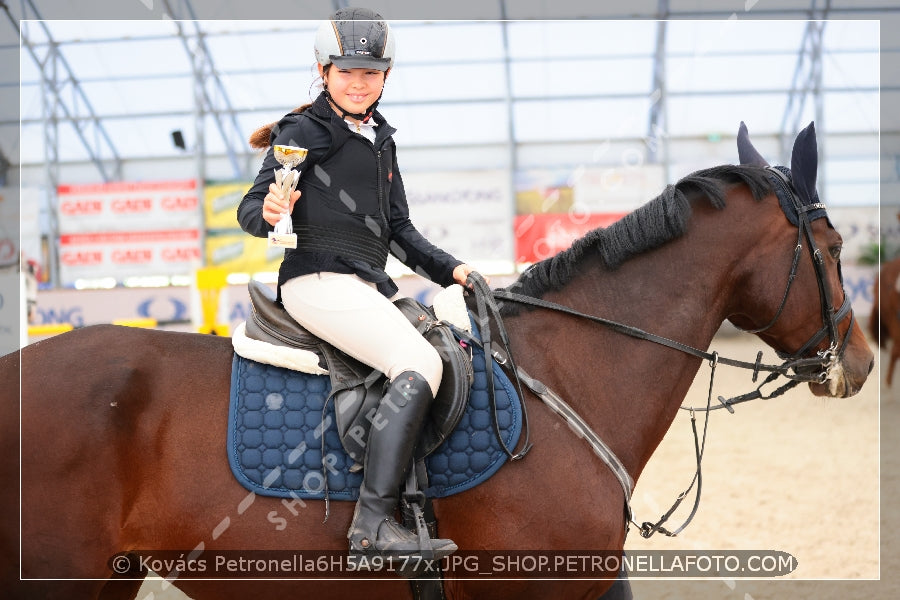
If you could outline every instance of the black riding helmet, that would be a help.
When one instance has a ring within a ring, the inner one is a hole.
[[[323,22],[317,33],[315,44],[316,61],[323,67],[331,63],[342,69],[365,68],[387,71],[392,66],[394,54],[394,41],[388,25],[379,14],[367,8],[343,8],[334,13],[328,21]]]
[[[394,50],[394,40],[388,25],[379,14],[369,9],[349,7],[337,10],[328,20],[322,23],[317,33],[314,49],[317,61],[322,67],[333,64],[340,69],[365,68],[387,72],[393,64]],[[381,96],[363,113],[351,113],[336,103],[325,85],[324,92],[329,101],[342,112],[342,118],[351,117],[364,121],[371,117],[380,100]]]

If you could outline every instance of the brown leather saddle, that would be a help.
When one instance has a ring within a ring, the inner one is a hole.
[[[320,367],[327,369],[331,384],[331,395],[335,403],[336,426],[343,446],[349,455],[361,466],[373,415],[384,395],[388,381],[385,375],[353,358],[314,335],[296,322],[276,300],[274,292],[265,284],[252,280],[248,285],[252,309],[244,330],[248,338],[277,345],[304,349],[317,354]],[[442,381],[417,447],[416,459],[423,458],[435,450],[454,429],[465,411],[474,377],[471,356],[459,343],[449,325],[437,319],[432,309],[411,298],[402,298],[394,303],[411,323],[436,349],[443,360],[444,368]]]

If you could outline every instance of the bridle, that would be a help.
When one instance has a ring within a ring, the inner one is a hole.
[[[554,392],[512,363],[512,371],[518,384],[523,383],[543,401],[566,420],[613,472],[625,492],[626,532],[629,524],[635,524],[643,537],[648,538],[657,532],[674,537],[690,523],[698,509],[702,482],[701,465],[705,443],[709,411],[724,408],[733,413],[733,405],[755,399],[769,399],[780,395],[802,382],[825,384],[831,371],[843,355],[853,329],[854,317],[849,298],[843,288],[843,278],[838,264],[840,282],[844,299],[840,308],[835,311],[827,277],[824,258],[813,235],[810,212],[826,209],[821,202],[803,203],[793,186],[788,169],[766,167],[774,184],[774,191],[781,201],[786,199],[797,213],[798,238],[782,300],[772,319],[765,326],[755,329],[738,329],[744,332],[758,334],[771,329],[782,315],[796,275],[805,240],[813,263],[818,288],[823,325],[796,352],[775,352],[784,362],[779,365],[762,364],[760,350],[754,363],[721,357],[715,352],[710,353],[642,330],[638,328],[584,313],[556,303],[503,289],[491,290],[477,272],[470,275],[470,283],[481,305],[486,297],[492,306],[494,300],[509,301],[564,313],[598,323],[620,333],[666,346],[708,361],[711,369],[706,407],[680,407],[690,411],[697,467],[689,487],[678,496],[674,504],[656,523],[646,522],[639,524],[633,518],[630,501],[634,483],[619,459],[577,413]],[[762,370],[770,373],[753,392],[729,399],[718,396],[719,405],[712,405],[715,368],[720,364],[753,370],[753,383]],[[697,487],[693,509],[683,524],[672,532],[662,526],[674,512],[696,483]],[[488,342],[486,357],[508,367],[511,355],[506,339],[503,350]],[[767,395],[762,390],[763,386],[781,376],[789,381]],[[706,412],[701,444],[694,412]],[[848,315],[851,321],[842,341],[839,335],[839,325]],[[829,346],[811,356],[806,356],[827,337]],[[504,338],[505,334],[502,322],[498,317],[495,322]],[[482,331],[489,331],[490,326],[484,321]],[[530,445],[526,441],[526,450],[515,458],[523,457]]]
[[[825,204],[817,202],[803,204],[792,184],[789,173],[778,167],[765,167],[772,177],[775,194],[781,199],[786,199],[796,211],[798,234],[790,270],[780,304],[771,320],[762,327],[754,329],[737,328],[741,331],[754,334],[763,333],[774,326],[784,311],[797,272],[805,241],[813,263],[820,300],[820,309],[823,325],[795,352],[775,351],[783,363],[775,365],[761,363],[762,351],[753,362],[731,359],[647,332],[639,328],[580,312],[566,306],[503,289],[493,290],[493,298],[556,311],[599,323],[622,334],[663,345],[714,363],[753,370],[752,382],[756,382],[760,372],[768,372],[766,379],[752,392],[728,399],[719,396],[719,405],[702,408],[681,407],[686,410],[705,411],[725,408],[733,413],[732,405],[756,399],[769,399],[779,396],[802,382],[825,384],[831,370],[843,355],[853,329],[854,316],[849,297],[843,290],[843,278],[838,265],[844,301],[838,310],[833,309],[833,296],[828,282],[824,258],[813,234],[810,212],[825,210]],[[780,376],[789,381],[770,393],[763,392],[762,388]],[[842,341],[839,337],[838,325],[849,316],[851,322]],[[812,356],[806,356],[827,337],[829,341],[828,347]]]
[[[843,355],[852,332],[855,319],[848,296],[843,288],[843,277],[838,262],[838,273],[844,299],[840,308],[834,311],[832,294],[827,282],[824,259],[813,234],[810,215],[813,211],[825,211],[825,205],[819,202],[803,203],[796,192],[787,169],[766,166],[774,185],[774,191],[780,201],[788,201],[797,214],[798,237],[785,290],[781,302],[772,319],[763,327],[752,329],[736,328],[741,331],[754,334],[762,333],[774,326],[784,310],[796,274],[805,238],[814,268],[820,300],[820,306],[823,325],[794,353],[775,351],[783,361],[781,372],[774,371],[752,392],[727,400],[719,396],[719,405],[712,406],[712,393],[716,366],[721,360],[715,352],[710,363],[711,370],[707,403],[704,408],[680,407],[690,411],[696,461],[696,470],[689,486],[677,498],[669,510],[655,523],[645,521],[641,525],[630,519],[638,527],[642,537],[647,538],[658,532],[673,538],[690,523],[698,510],[702,483],[701,465],[705,445],[709,414],[712,410],[724,408],[734,414],[733,405],[758,398],[769,399],[780,395],[804,381],[822,384],[826,382],[833,367]],[[662,526],[697,484],[693,508],[681,526],[671,531]],[[768,395],[761,392],[763,386],[777,378],[779,374],[790,380]],[[706,412],[701,443],[696,426],[695,411]],[[850,323],[843,339],[838,347],[839,335],[838,325],[849,315]],[[819,345],[827,334],[829,342],[828,348],[816,352],[815,357],[806,357],[808,353]],[[754,370],[753,380],[755,383],[758,372]],[[757,364],[763,353],[759,352],[757,358]]]
[[[834,310],[832,292],[828,285],[824,257],[814,238],[810,216],[811,211],[825,210],[825,204],[818,202],[803,204],[791,182],[790,173],[786,168],[766,167],[774,184],[774,191],[780,200],[788,199],[796,212],[798,224],[798,238],[785,290],[779,307],[768,324],[756,329],[745,329],[735,326],[741,331],[754,334],[762,333],[773,327],[783,312],[796,275],[805,239],[814,268],[820,300],[821,315],[823,324],[799,349],[792,353],[775,350],[777,355],[784,361],[785,372],[780,373],[794,382],[792,386],[802,382],[825,383],[833,366],[843,355],[853,329],[854,316],[849,298],[843,288],[843,279],[839,263],[838,270],[844,299],[840,309]],[[816,352],[814,357],[805,356],[827,336],[829,343],[828,348]],[[839,339],[838,325],[849,316],[851,321],[843,340]]]

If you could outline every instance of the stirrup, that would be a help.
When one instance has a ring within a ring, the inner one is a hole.
[[[378,524],[375,541],[365,537],[351,536],[348,564],[357,570],[368,570],[388,568],[392,570],[401,570],[416,569],[425,564],[439,560],[454,553],[458,548],[453,541],[445,539],[433,539],[427,536],[415,535],[394,520],[386,517]],[[383,532],[385,539],[379,540]]]

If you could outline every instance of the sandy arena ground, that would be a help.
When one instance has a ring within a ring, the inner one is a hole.
[[[737,405],[735,415],[722,410],[711,413],[703,465],[703,493],[697,517],[676,539],[657,535],[645,540],[632,528],[625,550],[678,550],[687,551],[778,550],[789,553],[797,559],[797,570],[782,579],[654,579],[632,576],[633,597],[642,600],[672,600],[685,598],[761,600],[778,598],[830,600],[900,598],[900,580],[892,574],[900,567],[893,532],[899,531],[900,519],[893,500],[900,489],[897,432],[900,428],[900,382],[891,389],[883,387],[883,375],[878,365],[861,393],[850,399],[826,399],[813,396],[804,385],[777,399]],[[657,520],[692,479],[695,463],[689,416],[686,411],[677,418],[636,486],[632,505],[638,521]],[[721,335],[710,348],[725,356],[753,361],[762,344],[746,335]],[[748,372],[721,366],[717,370],[715,395],[734,396],[754,389]],[[710,368],[703,366],[687,399],[690,405],[705,406]],[[186,597],[170,587],[163,593],[158,582],[146,581],[137,599],[171,600]],[[673,528],[681,524],[689,512],[693,496],[689,496],[668,523]],[[763,361],[775,362],[774,352],[766,351]]]
[[[632,578],[634,597],[643,600],[671,600],[685,598],[762,599],[875,599],[900,597],[900,582],[892,574],[899,567],[892,536],[900,520],[894,506],[898,488],[897,431],[900,426],[900,385],[885,389],[879,365],[860,394],[848,399],[826,399],[813,396],[805,385],[776,400],[756,401],[735,407],[735,415],[719,410],[711,415],[703,466],[703,493],[700,508],[693,522],[677,538],[629,536],[626,549],[782,550],[796,557],[798,565],[794,572],[780,580],[726,579],[660,581]],[[656,520],[691,481],[694,461],[689,421],[686,414],[676,420],[636,486],[633,508],[640,520]],[[723,356],[752,359],[758,346],[746,336],[719,338],[712,346]],[[721,367],[715,390],[735,395],[752,389],[747,373]],[[710,369],[703,368],[688,398],[694,406],[704,403]],[[680,526],[689,511],[690,496],[669,523]]]

